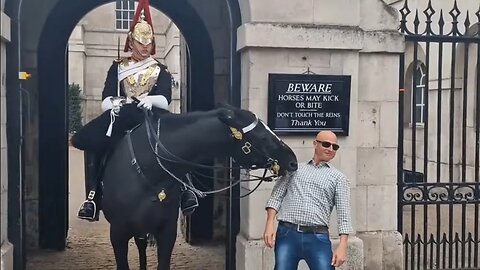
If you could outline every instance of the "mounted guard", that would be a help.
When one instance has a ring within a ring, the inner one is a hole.
[[[124,136],[126,131],[132,129],[144,121],[143,109],[151,110],[155,114],[168,113],[168,108],[171,101],[171,87],[172,77],[166,66],[162,64],[152,57],[155,53],[155,45],[153,25],[148,0],[140,0],[125,42],[124,52],[132,52],[130,57],[116,59],[112,64],[108,72],[102,94],[102,101],[101,106],[103,113],[87,124],[77,133],[72,138],[72,146],[85,151],[85,183],[87,195],[78,212],[78,218],[97,222],[99,211],[101,207],[102,187],[101,183],[102,167],[104,157],[115,144]],[[184,214],[191,214],[198,205],[197,199],[193,193],[186,189],[182,195],[181,207]]]

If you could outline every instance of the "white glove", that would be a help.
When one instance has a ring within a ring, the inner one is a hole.
[[[140,99],[140,101],[137,107],[142,108],[142,107],[151,110],[152,106],[158,108],[166,110],[168,110],[168,102],[166,98],[162,95],[153,95],[151,96],[146,96]]]
[[[103,101],[102,100],[101,107],[103,112],[107,111],[108,110],[113,108],[113,97],[111,96],[106,97]]]
[[[110,97],[106,97],[102,102],[101,107],[103,112],[104,112],[111,109],[115,111],[115,113],[117,113],[121,110],[120,109],[125,102],[127,100],[123,97],[119,96],[115,97],[109,96]]]

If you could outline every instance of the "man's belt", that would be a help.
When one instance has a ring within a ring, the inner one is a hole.
[[[292,223],[284,221],[279,221],[279,224],[292,229],[296,230],[297,232],[308,233],[328,233],[328,227],[323,225],[310,226],[306,226]]]

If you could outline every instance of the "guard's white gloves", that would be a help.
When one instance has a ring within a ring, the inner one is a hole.
[[[166,98],[162,95],[149,95],[142,98],[140,98],[140,103],[136,106],[140,108],[145,108],[149,110],[151,110],[153,106],[154,107],[166,110],[168,110],[168,102]]]
[[[112,103],[113,97],[111,96],[106,97],[103,101],[102,100],[101,107],[103,112],[107,111],[108,110],[113,108],[113,101]]]
[[[112,109],[113,112],[118,114],[118,113],[123,105],[126,101],[125,97],[114,97],[110,96],[108,97],[107,97],[103,100],[101,105],[102,111],[106,111]]]

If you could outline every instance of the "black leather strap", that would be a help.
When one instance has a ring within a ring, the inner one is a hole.
[[[131,134],[131,131],[127,131],[127,141],[131,158],[131,165],[134,167],[138,174],[142,176],[142,177],[146,177],[145,176],[143,173],[141,168],[136,159],[133,147],[130,134]]]
[[[311,226],[305,226],[292,223],[283,221],[279,221],[279,224],[289,228],[298,231],[296,232],[309,233],[328,233],[328,227],[323,225]]]

